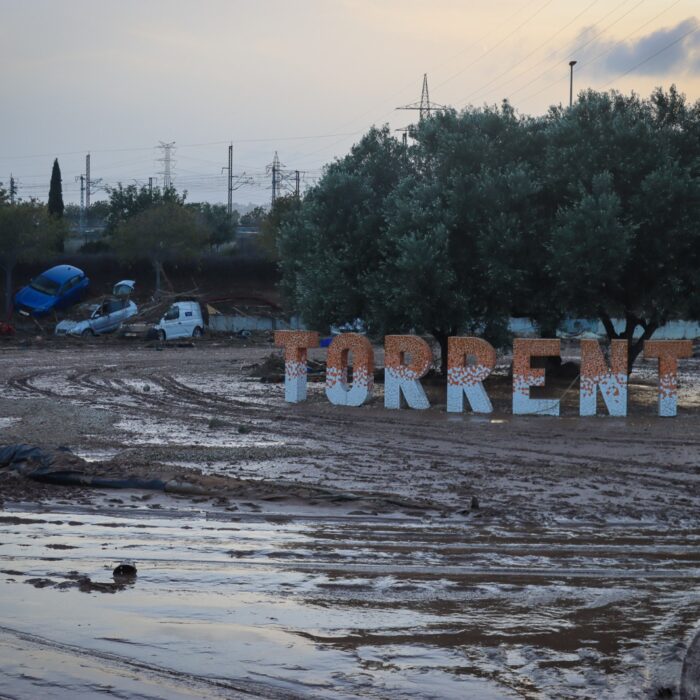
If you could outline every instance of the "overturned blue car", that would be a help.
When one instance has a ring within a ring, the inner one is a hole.
[[[62,309],[72,306],[82,299],[89,285],[89,279],[81,269],[66,264],[53,267],[35,278],[15,295],[14,302],[15,311],[21,315],[27,317],[32,316],[37,317],[45,315],[53,311]]]

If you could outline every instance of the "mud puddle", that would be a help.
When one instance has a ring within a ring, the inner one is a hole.
[[[337,518],[327,515],[237,521],[234,514],[179,509],[172,502],[167,513],[147,512],[145,504],[128,513],[72,511],[15,514],[19,517],[1,524],[0,568],[3,588],[0,637],[5,661],[0,693],[14,695],[46,688],[55,693],[69,685],[87,697],[98,675],[117,692],[148,689],[149,697],[178,697],[213,682],[250,692],[277,692],[309,697],[432,698],[649,697],[680,671],[683,641],[700,619],[700,554],[688,545],[697,542],[700,531],[647,527],[630,536],[627,527],[583,527],[507,532],[463,522],[400,518],[367,524],[361,515]],[[48,578],[55,584],[75,578],[75,571],[95,582],[110,583],[113,566],[125,557],[138,563],[137,581],[110,594],[52,585],[36,588],[28,582]],[[149,674],[166,679],[172,694],[149,686]],[[122,667],[148,670],[141,686]],[[74,659],[55,673],[60,656]],[[106,654],[119,668],[99,663]],[[36,659],[50,658],[42,672]]]

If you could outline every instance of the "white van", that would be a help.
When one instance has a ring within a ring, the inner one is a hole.
[[[179,301],[172,304],[166,313],[154,327],[161,341],[187,337],[201,337],[204,332],[204,322],[200,305],[194,301]]]

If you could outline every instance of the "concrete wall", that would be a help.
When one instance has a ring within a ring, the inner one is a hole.
[[[282,319],[264,316],[255,316],[233,315],[216,314],[209,317],[209,328],[214,331],[225,332],[254,331],[295,330],[303,330],[305,327],[298,316],[294,316],[289,319]]]
[[[656,331],[653,336],[654,339],[673,340],[691,339],[692,340],[700,338],[700,321],[686,321],[678,320],[670,322]],[[584,333],[592,333],[601,338],[606,338],[606,333],[602,323],[595,319],[567,319],[560,328],[559,335],[563,337],[574,336]],[[529,318],[511,318],[509,324],[509,330],[515,337],[532,337],[537,335],[537,328]],[[624,319],[612,319],[616,331],[620,332],[624,329],[625,323]],[[642,336],[642,328],[636,328],[635,337]]]

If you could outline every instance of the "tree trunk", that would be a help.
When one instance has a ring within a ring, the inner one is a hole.
[[[598,311],[600,320],[603,324],[609,340],[619,339],[619,336],[615,330],[611,319],[602,307],[599,307]]]
[[[159,261],[154,261],[153,266],[154,264],[155,273],[156,277],[155,296],[158,297],[160,296],[161,282],[161,265]]]
[[[653,334],[658,327],[658,323],[646,322],[641,319],[638,319],[638,325],[641,325],[643,329],[643,335],[634,343],[630,342],[628,349],[628,372],[631,372],[634,362],[643,350],[644,342],[652,337]]]
[[[434,330],[431,333],[440,346],[441,357],[440,358],[440,371],[446,382],[447,374],[447,365],[448,343],[448,339],[452,333]]]
[[[644,342],[652,337],[653,333],[658,329],[659,325],[657,322],[647,321],[629,312],[625,313],[625,329],[620,333],[616,332],[610,316],[601,308],[599,308],[599,316],[608,336],[609,340],[618,339],[625,339],[628,343],[628,373],[631,373],[634,363],[643,350]],[[642,334],[635,342],[634,337],[634,332],[637,326],[641,326],[643,330]]]

